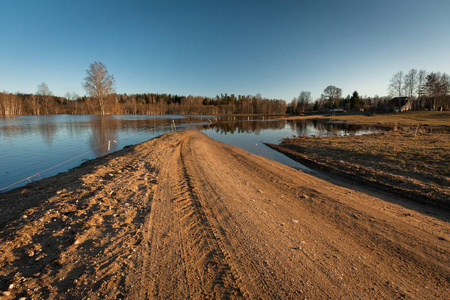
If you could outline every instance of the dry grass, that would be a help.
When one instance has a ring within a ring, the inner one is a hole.
[[[338,160],[343,160],[395,173],[395,174],[404,175],[419,179],[426,180],[435,181],[437,176],[450,176],[450,135],[446,134],[419,134],[417,135],[398,132],[391,132],[389,133],[358,136],[338,137],[314,138],[300,138],[291,140],[287,143],[293,143],[301,146],[305,152],[322,156],[326,156]]]
[[[287,139],[276,149],[301,160],[315,164],[331,171],[348,175],[353,178],[383,186],[400,191],[410,192],[415,195],[422,195],[438,202],[447,202],[450,197],[450,134],[420,134],[392,131],[378,134],[358,136],[312,138],[308,137],[300,137],[292,139]]]
[[[341,115],[326,117],[335,120],[344,121],[350,123],[364,124],[388,126],[396,125],[412,126],[416,125],[431,126],[450,126],[450,112],[447,111],[443,112],[421,111],[411,111],[409,112],[384,114],[376,115],[363,115],[359,114],[355,115]]]

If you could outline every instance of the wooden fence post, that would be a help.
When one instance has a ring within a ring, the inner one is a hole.
[[[174,120],[172,120],[174,129],[174,132],[178,131],[176,130],[176,126]]]

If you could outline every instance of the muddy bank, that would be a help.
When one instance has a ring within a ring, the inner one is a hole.
[[[199,132],[186,131],[167,135],[84,164],[73,170],[0,195],[0,289],[4,299],[26,298],[31,299],[122,299],[171,298],[194,299],[213,298],[316,299],[339,298],[402,298],[443,299],[447,296],[450,275],[449,216],[438,210],[425,214],[352,189],[340,187],[273,161],[247,153],[241,149],[216,142]]]

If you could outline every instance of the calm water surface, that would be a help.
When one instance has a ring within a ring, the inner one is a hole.
[[[174,120],[178,129],[197,129],[203,131],[209,136],[219,141],[240,147],[247,151],[275,160],[296,168],[306,168],[298,163],[267,147],[263,143],[279,143],[283,138],[301,135],[312,136],[359,134],[373,132],[373,128],[365,128],[343,124],[329,123],[316,120],[300,120],[296,121],[274,120],[258,117],[176,116],[140,116],[129,115],[100,117],[96,115],[55,115],[51,116],[22,116],[10,118],[0,118],[0,192],[21,186],[44,177],[48,177],[68,170],[79,165],[83,162],[122,149],[128,145],[134,145],[171,131],[171,124]]]

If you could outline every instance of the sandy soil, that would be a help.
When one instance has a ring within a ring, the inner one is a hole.
[[[343,187],[275,162],[217,142],[198,132],[186,131],[164,136],[87,163],[69,172],[0,195],[0,289],[3,299],[88,299],[144,299],[149,298],[204,299],[212,298],[315,299],[365,299],[386,298],[445,299],[448,295],[450,276],[450,229],[448,212],[430,209],[422,210],[402,204],[401,200],[387,201],[382,195]]]

